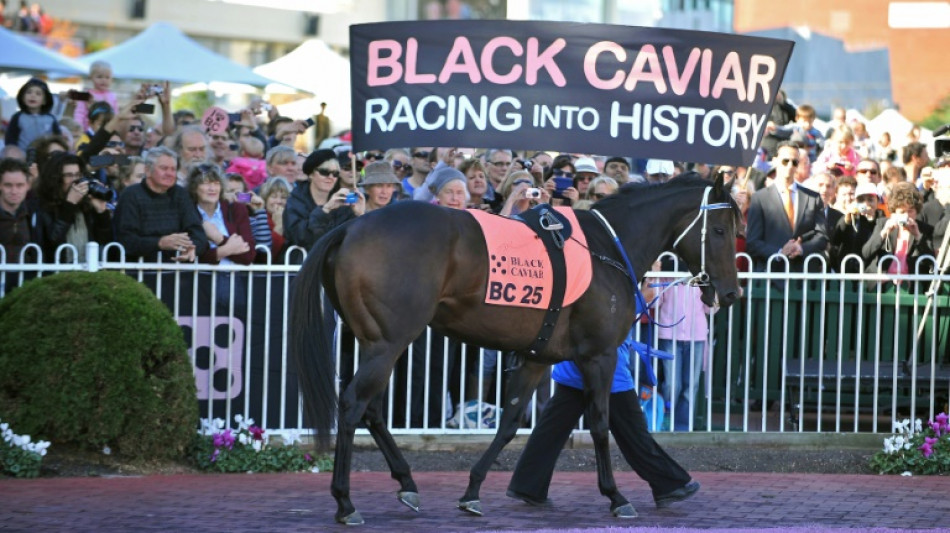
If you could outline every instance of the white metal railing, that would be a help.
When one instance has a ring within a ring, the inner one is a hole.
[[[652,422],[662,417],[671,427],[683,422],[694,431],[733,432],[889,432],[893,422],[912,415],[926,420],[945,410],[950,382],[950,319],[949,290],[938,290],[928,307],[928,292],[934,283],[950,283],[950,277],[932,275],[935,259],[926,256],[916,265],[914,273],[898,276],[901,285],[881,284],[894,276],[830,273],[822,257],[808,258],[818,272],[739,272],[745,292],[735,306],[711,315],[699,390],[685,415],[676,413],[676,388],[672,388],[670,412],[662,415],[663,404],[654,401],[647,415]],[[121,270],[148,286],[170,309],[185,333],[194,369],[202,417],[232,418],[236,414],[253,417],[272,433],[305,428],[294,371],[285,345],[290,282],[306,252],[293,247],[283,263],[273,263],[266,247],[258,248],[268,262],[249,266],[127,262],[117,242],[102,248],[90,242],[85,263],[75,262],[75,250],[66,244],[56,252],[57,262],[9,263],[0,247],[0,297],[28,279],[65,271]],[[389,383],[384,413],[394,434],[457,434],[494,432],[491,415],[502,400],[507,355],[471,346],[460,346],[430,330],[407,350]],[[344,382],[359,365],[359,347],[337,322],[337,369]],[[539,407],[552,389],[546,382],[532,404],[526,430],[535,425]],[[658,305],[674,305],[676,315],[686,315],[695,302],[672,300]],[[683,274],[667,271],[646,273],[648,282]],[[457,415],[461,397],[473,402],[463,417]],[[27,251],[42,259],[39,248],[32,244]],[[641,327],[636,334],[645,341],[647,331]],[[691,364],[704,355],[692,352]],[[645,389],[656,396],[659,389]]]

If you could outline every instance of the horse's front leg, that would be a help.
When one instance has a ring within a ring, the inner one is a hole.
[[[504,447],[510,442],[517,432],[532,394],[542,377],[546,375],[547,365],[539,364],[526,361],[524,365],[513,373],[508,384],[502,415],[496,435],[489,447],[470,471],[470,480],[465,493],[458,503],[459,509],[477,515],[482,516],[482,512],[480,504],[480,487],[486,476],[488,471]]]
[[[609,400],[613,377],[613,372],[606,372],[606,365],[591,364],[600,367],[598,368],[580,366],[581,370],[584,375],[585,385],[585,392],[588,396],[588,411],[589,427],[595,450],[596,457],[599,491],[610,499],[610,508],[613,515],[622,518],[632,518],[637,516],[636,510],[620,492],[614,478],[610,459],[609,440]]]

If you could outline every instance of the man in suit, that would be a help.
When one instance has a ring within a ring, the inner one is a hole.
[[[772,185],[756,192],[752,197],[748,214],[746,248],[753,260],[754,269],[758,271],[766,270],[769,257],[778,252],[788,258],[791,271],[799,272],[803,271],[805,258],[812,254],[824,254],[827,246],[826,220],[824,206],[818,193],[801,186],[795,180],[795,169],[799,163],[799,149],[790,143],[780,143],[772,163],[777,172]],[[820,266],[812,261],[814,267]]]

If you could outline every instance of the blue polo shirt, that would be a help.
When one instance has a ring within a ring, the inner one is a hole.
[[[630,357],[633,350],[632,330],[624,341],[617,349],[618,358],[611,389],[611,393],[628,391],[637,388],[629,367]],[[579,389],[584,388],[582,375],[573,361],[565,361],[554,365],[552,372],[552,379],[559,384]]]

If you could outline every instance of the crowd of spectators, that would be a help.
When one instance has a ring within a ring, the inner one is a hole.
[[[120,98],[112,91],[110,65],[96,62],[90,70],[90,89],[76,99],[74,94],[54,95],[40,78],[27,81],[17,95],[19,110],[6,126],[0,162],[0,241],[7,263],[38,260],[28,243],[37,243],[43,262],[61,261],[61,244],[73,244],[81,262],[86,242],[120,242],[128,260],[238,264],[281,262],[290,247],[310,248],[321,236],[339,224],[399,201],[424,201],[455,209],[480,209],[507,217],[543,202],[584,209],[630,182],[663,183],[688,170],[710,179],[720,174],[732,183],[733,195],[748,223],[736,246],[751,257],[751,264],[740,260],[740,269],[801,271],[805,269],[907,273],[918,257],[939,252],[950,218],[950,156],[931,162],[925,146],[912,133],[900,147],[887,135],[872,141],[863,123],[847,121],[841,109],[824,133],[815,128],[815,110],[807,104],[796,107],[782,97],[774,108],[757,159],[746,167],[633,158],[623,155],[573,154],[499,148],[422,147],[355,152],[344,141],[304,154],[293,148],[313,123],[281,116],[278,109],[258,99],[232,115],[227,131],[208,134],[191,111],[171,112],[169,84],[143,84],[137,92]],[[492,369],[500,355],[488,350],[482,390],[473,383],[468,389],[474,397],[492,398]],[[679,386],[695,394],[695,369],[688,370]],[[158,114],[142,114],[140,104],[158,103]],[[706,338],[691,332],[680,341]],[[678,299],[694,301],[694,295],[683,293]]]
[[[32,33],[42,35],[48,35],[52,31],[54,22],[52,18],[42,7],[39,3],[33,3],[31,4],[24,0],[20,1],[17,8],[8,11],[8,7],[6,1],[0,0],[0,26],[19,32],[26,33]]]

